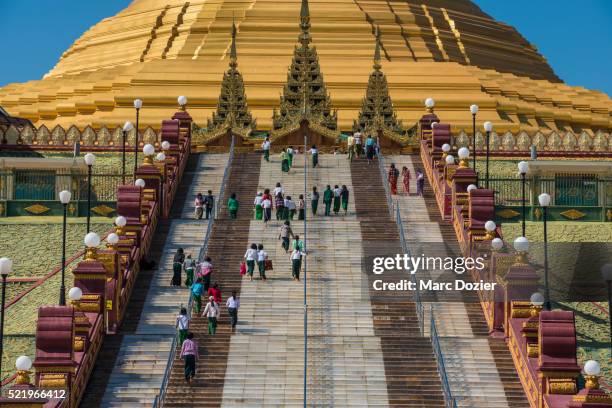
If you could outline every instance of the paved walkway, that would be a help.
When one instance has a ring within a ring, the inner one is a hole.
[[[308,401],[311,406],[388,406],[387,389],[380,342],[374,334],[369,296],[361,276],[362,246],[360,228],[355,213],[350,168],[344,156],[320,155],[320,168],[308,167],[308,191],[316,184],[322,194],[326,184],[346,184],[350,192],[349,212],[347,216],[313,217],[308,213],[308,322]],[[274,264],[274,270],[267,273],[268,282],[243,280],[238,330],[231,340],[223,397],[223,407],[280,407],[301,406],[303,402],[303,282],[292,281],[289,257],[281,247],[278,238],[280,222],[273,220],[266,228],[262,221],[251,221],[249,242],[263,244]],[[295,201],[304,190],[303,156],[297,156],[290,174],[281,174],[278,157],[273,157],[271,163],[262,162],[258,187],[272,189],[279,180],[286,191]],[[303,237],[303,223],[296,218],[292,225],[295,233]],[[324,205],[321,200],[318,207],[322,214]]]
[[[104,407],[128,407],[145,406],[150,407],[159,390],[165,370],[173,338],[175,334],[175,320],[181,303],[187,303],[188,291],[186,287],[176,288],[170,286],[172,274],[172,259],[177,249],[182,248],[196,259],[203,242],[207,225],[206,220],[194,220],[193,203],[198,192],[206,193],[208,189],[213,190],[213,194],[218,195],[228,154],[212,154],[200,155],[196,171],[181,212],[181,218],[172,220],[158,269],[155,271],[137,328],[134,334],[125,335],[120,350],[101,404]]]

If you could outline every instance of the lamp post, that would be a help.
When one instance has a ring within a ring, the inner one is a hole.
[[[538,196],[539,203],[542,208],[543,212],[543,221],[544,243],[544,270],[545,292],[545,310],[551,310],[551,304],[549,287],[548,270],[548,259],[547,236],[547,208],[550,204],[551,199],[550,195],[546,193],[543,193]]]
[[[100,244],[100,236],[94,232],[90,232],[85,235],[84,239],[84,243],[86,247],[85,260],[96,260],[97,248]]]
[[[522,201],[521,199],[522,207],[522,235],[525,236],[526,234],[526,174],[528,171],[529,166],[526,161],[522,161],[518,163],[518,168],[521,178],[521,193]]]
[[[493,128],[493,124],[488,121],[484,123],[484,128],[486,132],[486,160],[485,183],[485,188],[488,189],[489,187],[489,163],[490,147],[489,149],[490,143],[490,134]]]
[[[135,127],[136,131],[134,151],[134,173],[133,177],[135,178],[137,169],[138,158],[139,138],[139,112],[142,107],[143,103],[141,99],[135,99],[133,103],[134,103],[134,107],[136,111],[136,122]]]
[[[81,288],[77,287],[72,287],[69,291],[68,295],[71,302],[74,306],[74,303],[80,301],[82,297],[83,293]]]
[[[527,252],[529,249],[530,244],[528,239],[522,236],[516,238],[513,243],[514,248],[517,253],[516,264],[528,264],[527,256]]]
[[[443,154],[442,158],[445,159],[449,153],[451,149],[451,148],[450,144],[446,143],[444,144],[443,144],[441,148],[443,152]]]
[[[425,100],[425,105],[429,113],[433,113],[434,109],[435,103],[434,99],[430,97]]]
[[[491,246],[494,251],[499,251],[503,246],[503,240],[499,238],[495,238],[491,240]]]
[[[484,226],[486,231],[486,234],[485,239],[490,240],[494,239],[496,234],[495,233],[497,227],[495,222],[491,220],[487,221],[486,221]]]
[[[468,161],[470,153],[470,151],[467,147],[463,147],[458,150],[457,154],[459,158],[459,167],[462,168],[468,168],[469,166]]]
[[[475,172],[476,170],[476,116],[478,112],[479,108],[478,105],[474,104],[470,106],[470,111],[472,115],[473,123],[473,136],[472,140],[473,158],[473,168]]]
[[[164,163],[166,159],[165,153],[161,152],[157,154],[156,159],[159,162],[164,166],[161,172],[160,185],[160,216],[162,216],[163,218],[164,212],[164,189],[165,169],[165,165]]]
[[[608,302],[609,310],[612,311],[612,264],[608,263],[603,266],[601,271],[603,279],[607,284]],[[609,314],[610,338],[610,348],[612,353],[612,315]]]
[[[445,161],[447,165],[453,165],[455,164],[455,160],[454,156],[449,154],[448,156],[447,154]]]
[[[87,153],[84,157],[85,162],[88,167],[88,182],[87,193],[88,191],[87,200],[87,232],[90,232],[90,226],[91,210],[90,212],[91,204],[91,195],[92,173],[92,167],[95,162],[95,156],[91,153]]]
[[[23,355],[18,357],[15,362],[15,366],[17,370],[17,376],[15,380],[15,385],[30,385],[30,379],[29,375],[31,374],[32,360],[27,356]]]
[[[123,216],[120,215],[116,217],[114,222],[116,227],[116,231],[117,235],[123,235],[125,234],[124,227],[125,227],[127,223],[127,219]]]
[[[599,389],[599,378],[601,371],[600,365],[597,361],[593,360],[588,360],[584,365],[583,369],[585,374],[585,381],[586,379],[585,388],[588,390],[595,390]]]
[[[186,109],[187,101],[187,97],[185,96],[179,96],[177,99],[179,105],[179,109],[182,111],[185,111]]]
[[[134,128],[132,123],[128,121],[125,123],[123,127],[122,138],[122,184],[126,185],[125,184],[126,166],[126,145],[127,133],[128,133]]]
[[[59,299],[59,306],[65,306],[65,274],[66,252],[66,241],[67,219],[67,207],[70,201],[71,197],[71,192],[67,190],[59,192],[60,200],[63,206],[63,217],[62,240],[61,270],[61,281]]]
[[[135,180],[134,185],[141,188],[144,188],[146,184],[144,180],[139,178]]]
[[[0,373],[1,371],[1,365],[3,353],[3,339],[4,319],[5,313],[4,313],[6,293],[6,281],[8,276],[12,271],[12,261],[8,258],[4,257],[0,259],[0,273],[2,277],[1,305],[0,312]]]

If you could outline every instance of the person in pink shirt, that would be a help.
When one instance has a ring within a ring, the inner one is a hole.
[[[198,346],[194,339],[193,341],[194,335],[190,331],[187,335],[187,339],[183,343],[181,350],[180,357],[184,358],[185,362],[184,373],[186,381],[191,384],[192,379],[195,375],[196,371],[196,361],[199,359]]]

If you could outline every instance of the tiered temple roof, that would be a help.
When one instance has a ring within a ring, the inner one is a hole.
[[[365,96],[362,102],[362,107],[358,119],[354,122],[353,131],[364,131],[368,134],[376,135],[380,131],[385,136],[393,139],[399,143],[402,143],[402,138],[404,132],[401,121],[397,119],[389,92],[386,77],[382,70],[381,59],[381,53],[380,32],[378,27],[375,28],[376,42],[374,56],[373,70],[370,75]]]
[[[326,88],[321,71],[316,48],[310,45],[312,39],[310,33],[310,14],[307,0],[302,0],[300,16],[301,20],[299,40],[300,44],[295,47],[293,59],[287,75],[287,80],[280,101],[280,108],[273,111],[273,129],[278,130],[277,134],[294,127],[299,126],[299,122],[304,118],[308,119],[311,124],[320,126],[332,131],[337,130],[337,112],[332,111],[331,100]]]
[[[256,123],[253,119],[248,107],[244,84],[242,76],[238,69],[236,42],[236,26],[232,23],[232,36],[230,48],[230,57],[229,68],[223,75],[223,79],[216,112],[213,112],[212,119],[208,119],[206,129],[203,136],[202,142],[206,143],[221,136],[229,130],[244,137],[248,136],[251,131],[255,129]]]

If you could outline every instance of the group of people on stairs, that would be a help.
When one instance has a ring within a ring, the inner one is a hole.
[[[255,197],[253,202],[254,220],[263,220],[265,224],[270,221],[272,217],[272,210],[276,208],[276,220],[282,221],[283,220],[293,221],[297,213],[297,220],[304,220],[305,214],[305,199],[303,194],[299,194],[297,201],[293,200],[292,196],[286,195],[280,181],[272,191],[266,188],[263,192],[259,191]],[[334,214],[338,214],[342,207],[345,216],[348,211],[349,191],[345,184],[340,187],[336,184],[332,190],[331,185],[327,185],[323,193],[323,202],[325,206],[325,216],[330,216],[333,204]],[[313,216],[317,214],[320,195],[316,186],[313,186],[312,192],[309,196]]]
[[[387,174],[387,180],[390,186],[391,194],[396,195],[398,194],[398,188],[397,184],[399,179],[400,173],[396,167],[394,163],[392,163]],[[405,195],[409,195],[410,176],[411,178],[410,172],[406,166],[403,166],[401,173],[402,179],[403,191]],[[423,196],[425,179],[423,171],[420,169],[416,169],[416,176],[417,196]]]

